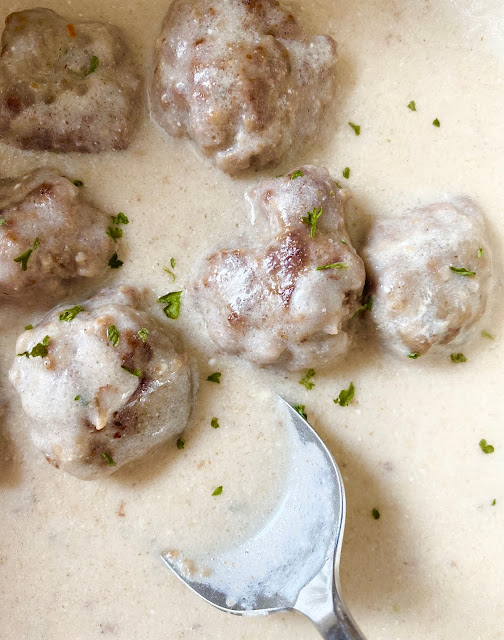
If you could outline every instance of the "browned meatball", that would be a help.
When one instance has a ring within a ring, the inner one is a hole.
[[[242,355],[258,364],[278,364],[293,370],[326,363],[345,351],[348,344],[347,321],[352,318],[362,292],[365,276],[363,264],[350,243],[343,216],[345,195],[331,179],[326,169],[306,166],[284,178],[265,180],[249,194],[253,209],[255,231],[254,246],[219,251],[209,256],[194,287],[195,302],[204,317],[209,335],[223,351]]]
[[[139,111],[141,83],[137,69],[118,28],[105,23],[86,21],[74,21],[62,17],[48,9],[39,8],[9,14],[3,34],[0,61],[0,138],[13,145],[25,149],[61,151],[97,152],[123,149],[128,146],[136,124]]]
[[[115,243],[106,233],[111,221],[109,216],[84,199],[79,188],[55,169],[41,168],[22,177],[0,180],[0,303],[13,301],[31,303],[41,298],[45,302],[63,297],[70,283],[80,279],[93,278],[105,271],[110,258],[116,250]]]
[[[292,15],[275,0],[175,0],[171,5],[163,25],[156,49],[156,68],[151,89],[151,106],[154,119],[171,135],[189,137],[226,172],[233,173],[253,165],[260,166],[277,161],[290,149],[297,146],[316,132],[324,108],[333,96],[335,85],[336,43],[330,36],[308,37]]]
[[[130,287],[122,287],[117,290],[107,289],[91,299],[69,308],[59,307],[50,312],[46,318],[31,330],[24,332],[17,341],[17,355],[10,371],[10,379],[20,394],[24,411],[28,417],[33,441],[51,464],[83,479],[91,479],[110,474],[126,463],[144,456],[150,449],[180,433],[187,425],[193,402],[193,381],[187,356],[176,349],[166,327],[153,318],[145,309],[146,294]]]

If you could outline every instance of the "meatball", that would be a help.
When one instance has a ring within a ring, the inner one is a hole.
[[[442,202],[415,209],[397,218],[387,219],[377,223],[368,238],[363,255],[367,269],[373,301],[372,315],[378,331],[389,348],[399,354],[414,357],[425,354],[434,346],[439,350],[451,348],[466,341],[470,335],[470,329],[485,311],[491,275],[491,251],[488,244],[482,212],[466,197],[452,202]]]
[[[241,355],[258,364],[277,364],[292,370],[326,363],[346,350],[349,340],[347,324],[355,313],[365,280],[363,263],[351,245],[344,223],[343,212],[346,195],[331,179],[327,169],[305,166],[283,178],[265,180],[248,194],[252,207],[256,236],[251,247],[242,246],[218,251],[207,258],[200,276],[193,286],[195,303],[204,317],[209,335],[222,350]]]
[[[110,474],[126,463],[144,456],[150,449],[180,433],[187,425],[193,402],[193,384],[188,357],[176,349],[166,328],[144,310],[146,293],[129,287],[122,287],[116,290],[107,289],[91,299],[69,309],[62,307],[52,310],[42,322],[19,337],[16,347],[18,353],[10,371],[10,379],[20,395],[24,411],[29,419],[33,441],[51,464],[81,479],[93,479]]]
[[[41,168],[21,177],[0,180],[0,302],[20,301],[30,303],[58,299],[64,295],[70,282],[95,277],[104,271],[114,251],[115,241],[105,233],[111,221],[109,216],[84,199],[79,188],[55,169]]]
[[[86,21],[70,21],[47,9],[39,8],[12,13],[8,16],[3,34],[0,61],[0,138],[12,145],[25,149],[60,151],[98,152],[123,149],[128,146],[136,124],[141,97],[141,81],[135,64],[118,28],[105,23]]]
[[[253,165],[259,167],[277,161],[289,150],[315,134],[325,107],[333,97],[335,86],[336,42],[329,36],[308,37],[292,15],[275,0],[174,0],[166,16],[156,48],[156,67],[150,93],[152,114],[157,123],[171,135],[188,137],[225,172],[234,173]]]

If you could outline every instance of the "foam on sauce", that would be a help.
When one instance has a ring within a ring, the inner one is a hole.
[[[7,378],[17,336],[46,313],[25,314],[13,309],[0,309],[0,474],[2,519],[0,525],[0,638],[96,640],[103,637],[165,639],[217,638],[316,639],[318,633],[300,616],[284,614],[251,620],[227,615],[198,600],[165,567],[159,552],[174,546],[213,552],[246,537],[264,522],[281,495],[286,463],[284,429],[271,411],[272,392],[306,405],[308,416],[335,455],[346,483],[348,510],[342,557],[342,585],[350,610],[369,639],[498,636],[502,631],[504,474],[501,427],[503,303],[501,270],[504,185],[501,175],[504,132],[502,113],[504,66],[494,39],[487,35],[485,6],[503,17],[500,1],[468,2],[349,1],[301,0],[289,4],[309,31],[332,34],[338,42],[340,87],[324,140],[261,176],[274,176],[305,163],[321,164],[354,192],[347,216],[354,240],[361,241],[372,218],[395,214],[407,207],[460,194],[471,196],[485,212],[494,242],[496,294],[483,327],[497,339],[478,338],[462,349],[469,362],[462,364],[432,360],[403,361],[383,353],[362,329],[350,354],[330,371],[317,373],[311,392],[298,385],[299,375],[259,370],[238,359],[215,355],[202,330],[202,323],[185,303],[176,325],[198,362],[202,380],[191,428],[185,433],[185,448],[168,447],[101,482],[85,483],[50,467],[29,441],[19,401]],[[259,179],[254,173],[232,180],[195,153],[189,142],[169,138],[145,118],[134,144],[124,153],[86,156],[23,152],[1,146],[0,174],[17,176],[42,164],[55,166],[85,184],[86,195],[114,215],[123,210],[130,218],[120,256],[126,265],[112,275],[118,282],[151,287],[159,295],[186,288],[198,260],[231,237],[248,231],[249,213],[242,194]],[[153,47],[167,5],[166,0],[115,2],[53,0],[47,5],[64,16],[108,20],[122,27],[144,66],[150,65]],[[353,380],[357,392],[351,405],[342,409],[331,401]],[[12,11],[39,5],[36,0],[2,2],[2,18]],[[496,448],[487,456],[477,447],[483,437]],[[213,371],[223,372],[220,386],[204,380]],[[163,269],[175,257],[176,283]],[[361,124],[361,135],[357,137],[346,122]],[[348,182],[340,175],[346,166],[352,169]],[[371,508],[379,508],[381,520],[371,518]],[[211,417],[218,417],[220,429],[210,427]],[[415,99],[416,113],[405,107]],[[222,496],[210,496],[222,484]]]

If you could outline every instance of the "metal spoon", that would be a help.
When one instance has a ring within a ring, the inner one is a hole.
[[[268,521],[258,533],[237,547],[215,557],[187,558],[166,551],[162,557],[173,572],[192,590],[211,604],[223,611],[239,615],[264,614],[294,609],[309,617],[325,640],[366,640],[343,603],[338,573],[346,510],[343,482],[338,468],[329,450],[304,418],[280,397],[285,423],[293,426],[289,477],[280,503]]]

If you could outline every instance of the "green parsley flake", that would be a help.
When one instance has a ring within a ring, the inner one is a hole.
[[[143,342],[145,343],[148,337],[149,333],[148,329],[144,327],[138,331],[138,335],[142,341]]]
[[[365,312],[366,311],[372,311],[373,309],[373,299],[372,295],[369,295],[364,304],[359,307],[352,316],[353,318]]]
[[[89,69],[86,75],[90,75],[91,73],[95,72],[99,65],[99,58],[96,56],[92,56],[90,62],[90,63]]]
[[[495,340],[494,336],[490,334],[490,333],[485,330],[482,330],[481,332],[481,336],[488,339],[493,340]]]
[[[179,437],[177,440],[176,445],[179,450],[180,450],[184,449],[185,443],[184,439],[183,439]]]
[[[0,226],[2,226],[6,224],[6,220],[2,218],[0,218]]]
[[[343,407],[348,406],[354,397],[355,389],[353,382],[351,382],[349,388],[346,390],[342,390],[339,394],[338,398],[334,399],[333,402]]]
[[[432,123],[434,126],[439,128],[440,126],[440,122],[438,118],[436,118]]]
[[[355,134],[355,135],[359,136],[361,128],[360,125],[357,125],[351,122],[348,122],[348,125],[354,130]]]
[[[110,455],[106,452],[102,452],[102,456],[109,466],[116,466],[116,463]]]
[[[176,262],[175,263],[175,258],[172,257],[170,260],[170,266],[173,268],[175,268]]]
[[[78,305],[66,310],[59,314],[59,321],[63,322],[69,322],[73,320],[80,312],[84,311],[83,307],[79,305]]]
[[[342,174],[344,178],[349,179],[350,175],[350,169],[351,168],[347,167],[343,170]]]
[[[31,324],[29,324],[25,326],[24,329],[27,330],[31,330],[33,329],[33,325]]]
[[[299,384],[304,385],[307,390],[311,390],[315,385],[315,383],[311,381],[313,380],[312,379],[315,375],[315,370],[313,369],[308,369],[304,378],[299,381]]]
[[[175,291],[167,294],[158,298],[158,302],[167,305],[163,307],[164,314],[169,318],[174,319],[179,318],[181,302],[181,297],[182,291]]]
[[[124,264],[118,257],[117,253],[114,253],[109,260],[108,265],[109,267],[114,269],[119,268]]]
[[[373,518],[376,520],[378,520],[380,517],[380,513],[377,508],[373,508],[371,513]]]
[[[300,170],[296,170],[291,174],[290,179],[293,180],[299,177],[303,177],[304,175],[304,173]]]
[[[307,415],[305,411],[305,405],[303,405],[295,404],[293,408],[303,419],[307,420]]]
[[[122,365],[121,368],[125,370],[131,374],[137,377],[141,377],[142,376],[142,372],[140,370],[135,368],[131,368],[125,365]]]
[[[215,429],[216,429],[220,427],[218,420],[216,417],[215,417],[211,419],[211,426]]]
[[[496,504],[496,499],[494,499],[491,504],[491,506],[495,506]]]
[[[467,362],[467,358],[461,353],[452,353],[450,356],[451,361],[455,363],[462,363]]]
[[[343,238],[340,238],[341,243],[345,245],[348,245],[347,241]]]
[[[30,357],[45,357],[48,355],[48,351],[47,347],[49,346],[50,342],[50,336],[45,336],[41,343],[37,343],[32,349],[31,352],[26,351],[16,355],[20,356],[24,356],[28,358]]]
[[[348,269],[349,265],[346,263],[340,262],[336,262],[338,263],[332,263],[330,264],[317,267],[316,270],[319,271],[329,269]]]
[[[412,100],[407,106],[411,111],[416,111],[416,105],[415,101]]]
[[[112,343],[114,347],[118,347],[120,340],[120,335],[118,330],[116,326],[114,325],[110,325],[107,330],[107,336],[108,340]]]
[[[484,253],[484,249],[480,247],[479,246],[477,253],[477,257],[480,258],[482,257]]]
[[[79,401],[81,399],[81,395],[77,395],[74,399],[74,401]]]
[[[336,185],[338,189],[342,190],[343,188],[343,187],[338,181],[334,180],[333,181],[335,185]],[[333,192],[331,192],[331,195],[335,196],[335,193]]]
[[[81,180],[74,180],[73,183],[76,187],[83,187],[84,185],[83,181]]]
[[[130,222],[129,221],[128,217],[124,214],[125,213],[119,212],[117,216],[111,216],[112,222],[113,224],[117,225],[122,224],[126,225]]]
[[[320,217],[322,215],[323,211],[322,207],[318,208],[314,207],[313,211],[307,212],[306,216],[302,217],[302,222],[307,225],[311,227],[310,236],[313,240],[316,230],[317,221]]]
[[[479,445],[481,449],[485,454],[489,454],[494,452],[494,448],[492,445],[488,444],[487,443],[486,439],[481,439],[479,443]]]
[[[118,239],[122,237],[123,233],[122,229],[115,227],[108,227],[106,231],[106,234],[112,239],[113,239],[116,243]]]
[[[476,272],[470,271],[463,267],[456,267],[450,266],[450,270],[462,276],[470,277],[474,277],[476,274]]]
[[[222,494],[223,488],[222,486],[219,486],[213,491],[212,496],[216,496]]]
[[[33,251],[37,249],[40,243],[39,237],[36,237],[32,248],[30,248],[18,257],[13,259],[13,261],[21,263],[21,270],[26,271],[27,269],[28,261]]]
[[[222,374],[220,372],[217,372],[213,373],[207,377],[207,381],[213,382],[219,384],[220,384],[220,379]]]
[[[177,280],[176,279],[176,274],[172,271],[166,267],[164,267],[163,270],[171,276],[173,281]],[[172,257],[170,260],[170,265],[173,270],[175,267],[175,259]]]
[[[408,358],[415,360],[419,358],[421,354],[414,352],[408,354]]]

